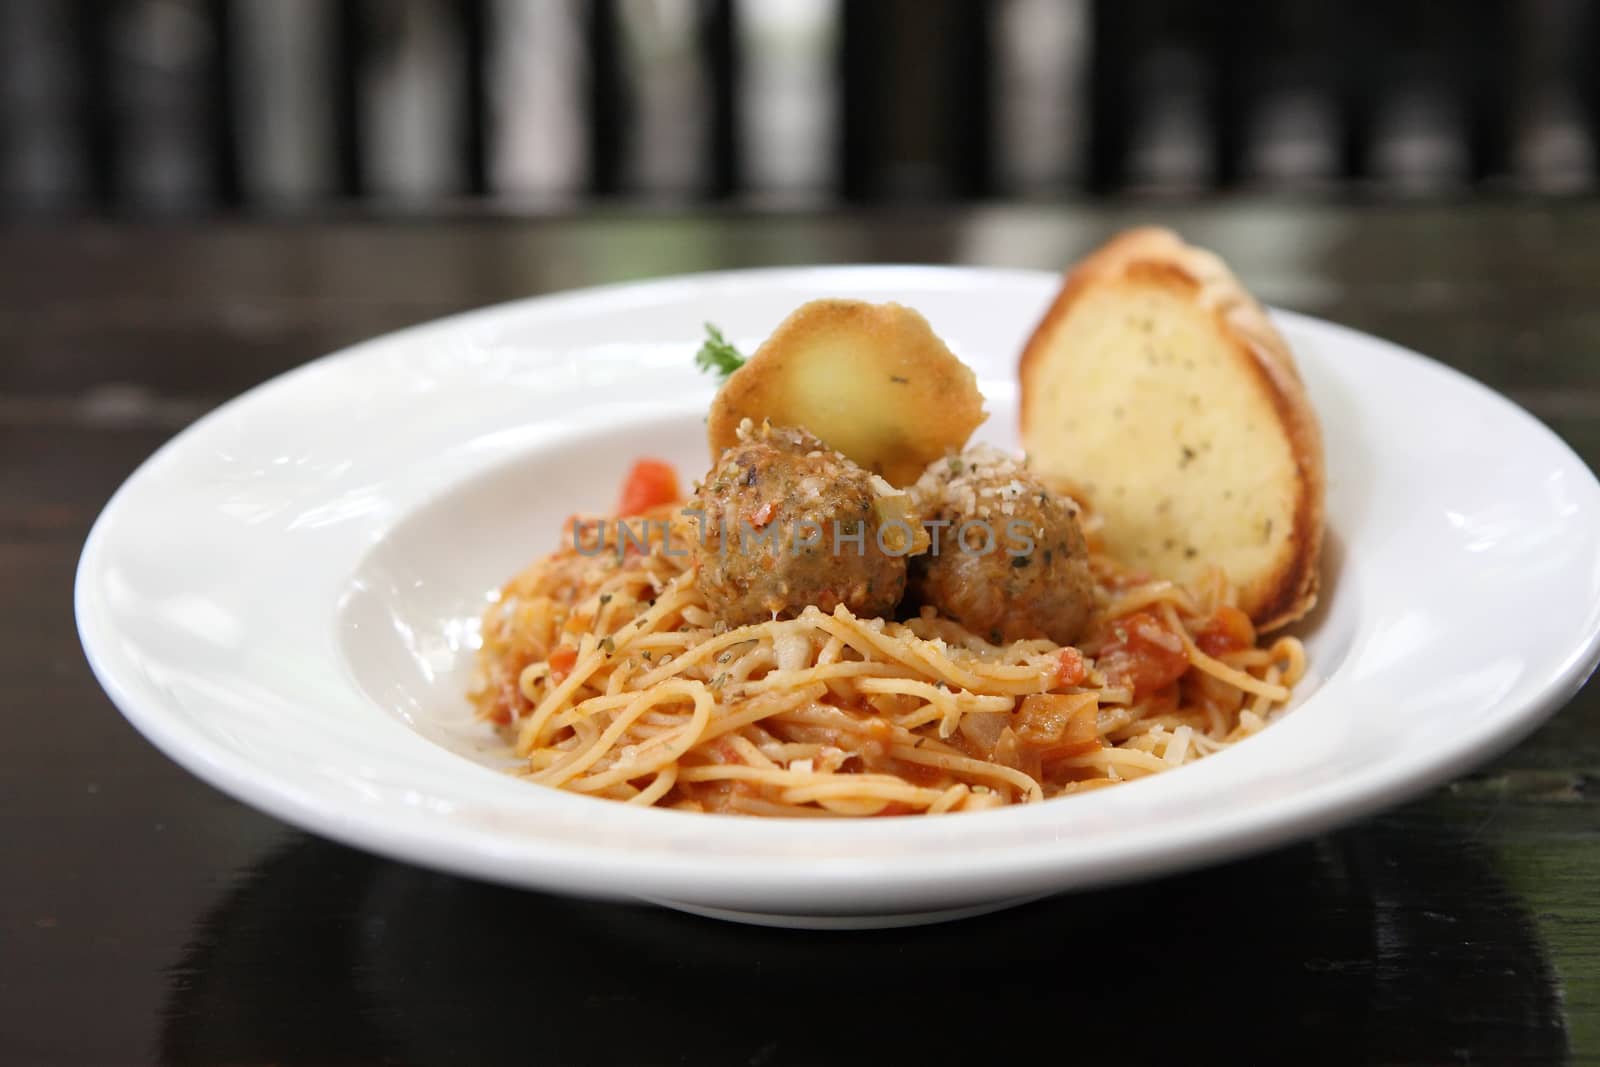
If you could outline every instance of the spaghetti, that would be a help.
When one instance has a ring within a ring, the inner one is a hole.
[[[589,554],[595,533],[582,534],[508,583],[482,620],[481,681],[472,695],[480,715],[506,728],[532,782],[637,805],[771,816],[854,816],[953,812],[1035,802],[1159,773],[1204,757],[1256,733],[1283,709],[1306,669],[1305,650],[1293,636],[1261,642],[1219,570],[1192,588],[1132,574],[1098,551],[1092,516],[1084,517],[1095,587],[1095,620],[1076,648],[1037,638],[998,644],[927,608],[905,622],[855,616],[842,604],[829,613],[809,606],[795,617],[730,628],[716,619],[696,587],[689,557],[671,547],[695,536],[674,504],[644,514],[646,535],[615,550]]]

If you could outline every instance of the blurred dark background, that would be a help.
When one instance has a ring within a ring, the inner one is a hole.
[[[179,769],[119,719],[82,660],[70,592],[85,536],[110,494],[148,454],[224,400],[324,353],[424,320],[529,294],[685,272],[807,263],[959,263],[1058,270],[1123,226],[1157,221],[1224,255],[1261,299],[1377,334],[1442,359],[1518,401],[1600,468],[1599,0],[1282,0],[0,0],[0,605],[0,868],[0,1064],[317,1064],[645,1060],[657,1050],[697,1062],[950,1062],[1023,1055],[1054,1016],[1090,1022],[1046,1035],[1087,1061],[1245,1061],[1292,1046],[1300,1063],[1600,1063],[1600,685],[1491,767],[1346,831],[1235,865],[929,930],[804,937],[477,886],[320,842],[230,799]],[[895,982],[798,1030],[767,1006],[823,997],[849,973],[957,975],[948,1025],[885,1027],[882,1020],[929,1015],[922,986]],[[1094,1025],[1147,1005],[1162,1025]],[[1343,469],[1391,460],[1356,444]],[[1549,636],[1518,615],[1520,640]],[[1518,461],[1489,442],[1485,462]]]
[[[1588,193],[1595,188],[1600,82],[1593,59],[1600,23],[1586,0],[1194,3],[1172,0],[187,0],[0,0],[0,217],[305,213],[352,207],[429,214],[468,206],[508,212],[564,210],[600,202],[670,205],[723,201],[764,209],[867,202],[1189,196],[1223,190],[1392,197]]]

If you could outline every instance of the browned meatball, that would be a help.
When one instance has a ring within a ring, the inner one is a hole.
[[[717,617],[733,626],[798,615],[809,604],[831,613],[840,603],[859,617],[891,614],[904,593],[907,571],[904,538],[912,529],[879,528],[909,507],[909,496],[851,462],[802,429],[742,426],[739,443],[725,451],[689,505],[700,531],[694,545],[698,587]]]
[[[935,536],[936,548],[911,560],[910,595],[994,642],[1043,637],[1064,645],[1078,638],[1092,608],[1094,590],[1085,541],[1072,503],[1050,492],[1018,462],[993,447],[981,445],[932,463],[912,489],[916,507]]]

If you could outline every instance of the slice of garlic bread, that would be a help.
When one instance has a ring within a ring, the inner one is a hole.
[[[1315,604],[1323,522],[1324,470],[1319,426],[1287,346],[1258,305],[1219,258],[1157,228],[1124,232],[1074,268],[1024,350],[1020,365],[1022,435],[1033,467],[1045,481],[1075,486],[1104,519],[1103,542],[1107,552],[1136,568],[1181,581],[1197,579],[1209,565],[1219,565],[1238,589],[1239,605],[1262,630],[1282,626],[1304,615]]]

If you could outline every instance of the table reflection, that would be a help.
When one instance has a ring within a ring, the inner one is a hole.
[[[1303,846],[1180,878],[1065,897],[943,926],[870,932],[807,932],[736,926],[649,908],[575,901],[490,886],[390,863],[308,837],[271,856],[205,919],[171,978],[161,1051],[168,1062],[291,1062],[313,1049],[316,1062],[383,1062],[1004,1063],[1044,1049],[1079,1062],[1163,1060],[1181,1051],[1195,1062],[1418,1060],[1563,1058],[1568,1041],[1551,971],[1529,914],[1494,874],[1483,847],[1449,832],[1423,837],[1377,822]],[[1470,1054],[1458,1026],[1473,1024]]]

